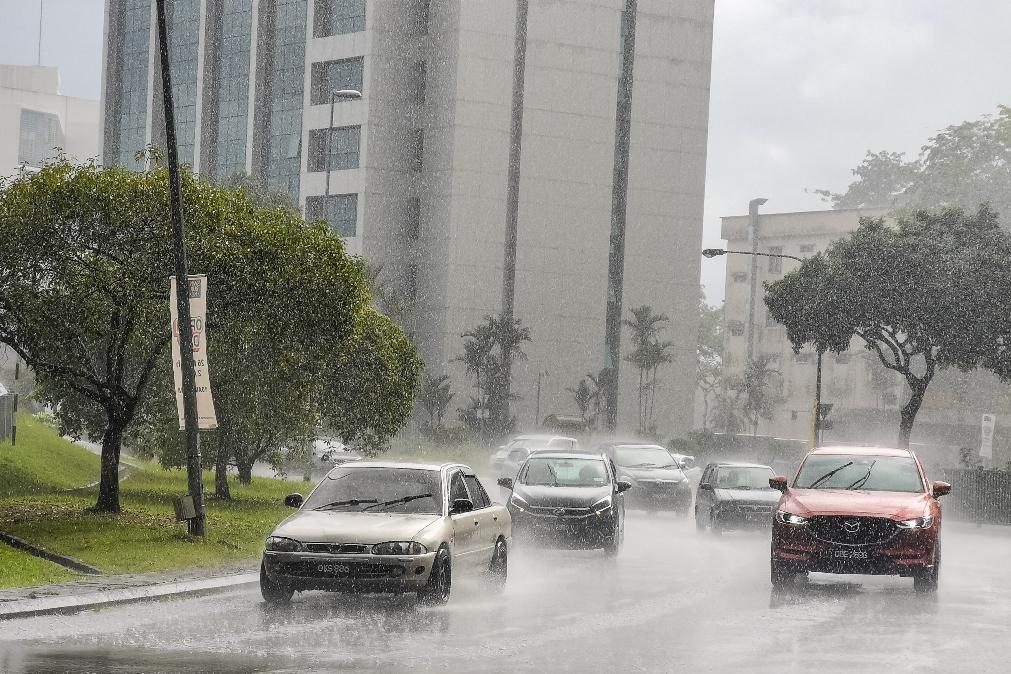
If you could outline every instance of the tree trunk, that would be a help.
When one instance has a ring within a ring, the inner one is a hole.
[[[94,508],[95,512],[116,513],[121,512],[120,498],[119,469],[123,433],[126,425],[122,420],[110,418],[107,422],[102,444],[100,483],[98,498]]]
[[[248,461],[237,460],[236,465],[237,465],[238,479],[240,484],[247,485],[251,484],[252,480],[252,473],[253,463]]]
[[[643,402],[644,386],[644,368],[640,367],[639,372],[639,433],[642,434],[644,427],[644,412],[645,410]]]
[[[707,431],[707,425],[709,413],[709,393],[704,391],[703,400],[704,407],[703,412],[703,426],[702,428],[703,432]]]
[[[655,410],[656,388],[658,368],[654,367],[653,371],[651,385],[650,399],[649,420],[649,426],[651,430],[655,421]]]
[[[923,401],[927,385],[923,382],[917,380],[914,384],[913,380],[909,382],[911,394],[909,400],[900,412],[900,424],[898,442],[899,448],[908,448],[910,442],[911,432],[919,409]]]
[[[227,473],[229,453],[229,445],[224,434],[220,434],[215,460],[215,495],[217,498],[229,500],[231,499],[227,477]]]

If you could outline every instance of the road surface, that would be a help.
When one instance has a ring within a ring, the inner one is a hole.
[[[687,521],[630,512],[625,549],[616,561],[591,552],[513,552],[508,589],[501,598],[484,594],[480,582],[456,582],[450,605],[436,609],[419,608],[409,597],[350,597],[317,593],[298,595],[291,607],[271,608],[263,604],[256,589],[111,607],[69,616],[31,618],[0,623],[0,672],[500,672],[664,672],[986,672],[1011,671],[1011,578],[1011,531],[946,525],[941,589],[935,597],[914,594],[911,579],[819,576],[787,592],[773,593],[768,581],[768,537],[760,534],[699,535]]]

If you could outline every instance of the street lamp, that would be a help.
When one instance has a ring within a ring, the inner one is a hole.
[[[785,254],[778,254],[757,252],[739,251],[714,248],[709,248],[702,251],[703,257],[710,258],[730,254],[752,255],[757,256],[780,258],[785,258],[803,262],[803,258]]]
[[[330,98],[330,107],[329,124],[327,135],[324,162],[324,168],[326,172],[324,206],[324,211],[328,224],[332,225],[329,218],[330,212],[330,172],[331,174],[330,158],[334,121],[334,114],[335,102],[337,99],[346,100],[360,100],[362,97],[361,91],[350,89],[331,91]]]

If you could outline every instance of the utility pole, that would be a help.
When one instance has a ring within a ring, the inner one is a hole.
[[[41,66],[41,52],[43,29],[44,0],[40,0],[39,19],[38,39],[37,50],[37,65]]]
[[[626,0],[621,22],[622,59],[617,92],[611,223],[608,268],[608,283],[605,328],[605,367],[609,374],[605,400],[606,422],[608,430],[615,430],[617,422],[624,261],[630,138],[637,9],[637,0]]]
[[[755,331],[754,320],[757,286],[758,264],[758,245],[759,231],[758,208],[768,201],[764,198],[754,198],[749,203],[749,236],[751,240],[751,263],[747,326],[746,359],[745,365],[751,363],[754,357],[754,335]]]
[[[510,135],[506,203],[506,222],[504,242],[503,280],[501,321],[504,328],[510,335],[514,324],[515,284],[517,249],[518,212],[519,204],[523,111],[525,87],[525,70],[527,39],[528,8],[529,0],[516,0],[514,63],[512,90]],[[510,345],[502,350],[502,373],[504,388],[502,394],[500,415],[503,420],[509,420],[509,399],[511,391],[511,375],[512,355]]]
[[[165,0],[156,0],[164,110],[166,129],[166,154],[169,177],[171,215],[175,257],[178,324],[182,369],[185,445],[187,464],[188,491],[193,503],[195,518],[188,520],[189,534],[203,537],[207,533],[204,507],[195,378],[195,364],[192,349],[192,327],[183,216],[181,188],[171,83]]]

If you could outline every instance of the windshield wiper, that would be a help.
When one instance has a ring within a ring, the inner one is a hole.
[[[855,490],[861,488],[868,480],[870,476],[872,469],[876,462],[876,459],[872,460],[867,469],[866,473],[860,478],[851,484],[846,488],[849,490]]]
[[[404,504],[419,499],[432,497],[432,493],[425,493],[423,494],[419,494],[407,496],[401,498],[374,504],[362,509],[362,513],[373,508],[381,507],[385,507],[393,505]]]
[[[550,464],[546,464],[546,466],[553,479],[553,486],[558,487],[558,479],[557,474],[554,469]]]
[[[650,462],[643,462],[645,463],[633,464],[624,467],[631,468],[639,468],[658,467],[657,464]]]
[[[379,502],[375,499],[349,499],[347,500],[336,501],[311,509],[314,510],[325,510],[333,507],[352,506],[357,506],[361,504],[369,503],[374,504]]]
[[[853,465],[853,461],[849,461],[823,475],[813,482],[806,488],[813,489],[817,488],[820,485],[827,481],[836,474],[849,466]]]

